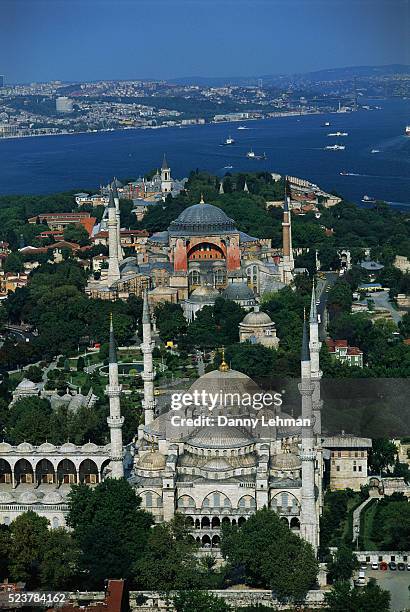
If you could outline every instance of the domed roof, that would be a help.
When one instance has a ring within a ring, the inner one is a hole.
[[[209,471],[229,470],[233,470],[232,466],[225,458],[221,457],[216,457],[212,458],[208,461],[202,467],[202,469],[211,470]]]
[[[31,504],[38,503],[39,499],[33,491],[26,491],[20,495],[19,502],[22,504]]]
[[[219,295],[219,291],[209,286],[200,286],[193,291],[189,297],[189,301],[199,303],[214,302]]]
[[[192,446],[211,449],[214,448],[240,447],[249,445],[253,440],[250,434],[235,427],[227,426],[213,427],[215,426],[207,426],[202,428],[191,436],[188,440],[188,444]]]
[[[0,491],[0,504],[4,504],[11,503],[15,502],[14,497],[10,492],[6,491],[2,491],[1,493]]]
[[[0,445],[0,454],[2,453],[6,453],[11,452],[12,448],[13,447],[9,444],[5,442],[1,442]]]
[[[204,396],[209,398],[209,394],[225,394],[233,393],[242,396],[246,393],[252,394],[259,391],[258,385],[248,376],[238,371],[229,369],[229,366],[226,371],[214,370],[203,375],[194,382],[189,389],[189,393],[192,394],[197,390],[201,395],[203,391],[208,395]]]
[[[188,207],[178,216],[176,220],[172,221],[168,229],[170,235],[199,235],[232,232],[237,231],[233,220],[227,216],[223,210],[216,206],[201,202],[201,203]]]
[[[290,452],[282,453],[276,455],[273,459],[272,464],[272,468],[276,469],[285,470],[292,470],[297,469],[301,467],[301,461],[299,457],[295,454]]]
[[[242,324],[252,326],[265,325],[272,324],[272,320],[267,313],[257,310],[250,312],[243,318]]]
[[[37,389],[37,388],[36,384],[28,379],[24,378],[17,386],[18,391],[19,390],[23,390],[23,389],[27,390],[32,389]]]
[[[235,282],[233,283],[229,283],[221,295],[223,298],[235,301],[236,300],[251,300],[255,301],[255,296],[253,292],[246,283],[241,282],[239,283]]]
[[[24,453],[31,452],[34,450],[32,445],[31,444],[27,442],[22,442],[24,443],[20,443],[17,447],[17,451],[20,453]]]
[[[146,470],[160,470],[164,468],[166,464],[165,456],[157,451],[152,452],[148,452],[142,456],[138,459],[137,467]]]
[[[58,504],[63,502],[63,498],[59,492],[57,491],[53,491],[46,493],[46,494],[42,500],[43,505],[44,504]]]
[[[45,453],[54,452],[56,451],[56,447],[53,444],[46,442],[39,446],[37,450],[40,452]]]
[[[62,453],[73,453],[77,451],[77,446],[70,442],[67,442],[62,445],[61,444],[60,451]]]
[[[98,447],[96,444],[89,442],[80,447],[82,452],[94,453],[98,451]]]

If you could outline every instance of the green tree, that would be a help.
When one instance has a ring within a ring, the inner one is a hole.
[[[173,590],[188,589],[203,587],[200,583],[199,563],[195,554],[197,546],[190,535],[184,517],[177,514],[170,522],[154,526],[150,532],[146,549],[144,555],[140,557],[135,566],[136,583],[142,588],[167,593]]]
[[[77,372],[83,372],[85,367],[85,362],[84,357],[80,356],[77,361]]]
[[[386,438],[373,440],[372,448],[369,460],[369,465],[373,472],[379,474],[385,472],[394,465],[397,453],[397,448],[393,442]]]
[[[41,564],[47,542],[49,521],[30,510],[17,517],[11,524],[11,540],[9,569],[12,580],[25,582],[27,587],[31,589],[39,587],[40,579]]]
[[[79,566],[89,578],[90,584],[101,587],[106,576],[114,578],[131,578],[134,573],[134,567],[145,551],[149,528],[152,523],[152,516],[139,508],[140,500],[129,483],[125,480],[107,479],[92,490],[85,485],[73,486],[69,495],[69,512],[66,523],[73,529],[73,536],[80,550]]]
[[[10,552],[11,550],[11,534],[10,527],[4,524],[0,524],[0,552],[1,550],[0,559],[0,581],[4,581],[9,575]]]
[[[260,344],[238,343],[228,347],[225,354],[226,360],[232,369],[242,372],[251,377],[261,377],[271,375],[274,369],[275,357],[275,350],[266,347]],[[216,360],[216,365],[219,363]]]
[[[41,584],[43,588],[54,590],[67,590],[73,586],[73,580],[77,575],[79,552],[71,534],[66,530],[62,528],[56,528],[48,531],[46,542],[42,558],[40,572]]]
[[[335,555],[332,560],[332,561],[328,566],[329,574],[333,582],[338,581],[348,581],[352,576],[354,571],[360,566],[356,556],[350,548],[344,544],[340,544]]]
[[[4,271],[14,273],[20,273],[24,271],[23,259],[20,253],[12,252],[6,258],[4,262]]]
[[[228,563],[232,573],[239,580],[243,580],[250,586],[271,589],[279,600],[296,601],[303,600],[308,590],[315,584],[318,571],[318,564],[311,546],[292,532],[280,519],[276,513],[269,509],[264,508],[253,515],[240,528],[228,526],[223,528],[221,544],[221,552]]]
[[[26,371],[26,375],[29,380],[35,383],[38,383],[42,381],[42,379],[43,373],[41,368],[33,365],[29,367]]]
[[[12,444],[19,444],[25,441],[29,442],[34,445],[39,445],[50,437],[50,419],[52,415],[52,410],[50,404],[47,400],[36,397],[29,397],[18,400],[10,409],[8,421],[8,433],[7,437]]]
[[[84,227],[80,224],[68,224],[64,230],[64,239],[68,242],[76,243],[80,245],[80,246],[84,246],[89,244],[89,237],[88,233]]]
[[[325,610],[328,612],[376,612],[389,612],[390,608],[390,593],[380,588],[374,579],[370,579],[369,583],[363,587],[351,587],[348,582],[337,582],[329,593],[325,594]]]
[[[179,335],[184,334],[187,328],[187,323],[180,305],[167,302],[156,305],[155,314],[160,337],[164,342],[177,339]]]

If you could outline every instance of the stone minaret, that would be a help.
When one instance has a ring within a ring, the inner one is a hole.
[[[289,186],[287,179],[285,179],[285,192],[283,216],[282,229],[283,254],[282,269],[282,280],[285,284],[289,284],[292,280],[293,276],[294,264],[292,244],[291,214],[289,206],[290,202]]]
[[[119,384],[116,345],[113,328],[112,316],[111,314],[110,321],[109,358],[109,383],[106,387],[106,394],[109,398],[110,414],[107,420],[110,432],[110,441],[111,445],[110,458],[111,478],[124,478],[123,455],[124,457],[122,438],[122,428],[125,418],[121,416],[120,401],[121,387]]]
[[[117,186],[117,179],[114,177],[112,184],[112,188],[115,206],[116,208],[117,230],[117,243],[118,257],[119,263],[123,258],[123,253],[121,245],[121,230],[120,207],[120,201]]]
[[[319,324],[317,311],[315,282],[313,278],[310,312],[309,322],[310,336],[310,340],[309,344],[311,364],[311,376],[314,386],[314,390],[312,398],[314,422],[314,432],[317,436],[321,434],[321,411],[322,405],[321,396],[320,381],[322,377],[322,372],[320,369],[320,355],[321,343],[319,340]]]
[[[315,496],[315,459],[316,457],[313,430],[312,417],[312,403],[313,385],[311,379],[311,367],[306,319],[304,320],[303,335],[301,357],[301,381],[299,388],[302,400],[302,419],[309,419],[312,425],[302,427],[302,435],[300,456],[302,465],[302,480],[301,503],[300,530],[300,535],[313,546],[314,550],[317,551],[318,543],[318,520]]]
[[[161,168],[161,191],[165,194],[172,192],[173,183],[171,177],[171,171],[164,153],[164,156]]]
[[[107,275],[108,285],[111,286],[120,279],[120,274],[118,257],[117,234],[117,224],[116,207],[112,190],[110,190],[110,197],[108,207],[108,236],[109,258],[108,273]]]
[[[143,356],[144,369],[141,376],[144,382],[144,397],[143,401],[144,417],[144,424],[149,425],[154,419],[156,401],[154,397],[154,388],[153,381],[155,375],[153,365],[153,355],[154,342],[151,335],[151,324],[148,301],[148,294],[145,288],[144,295],[142,320],[143,334],[143,341],[141,345],[141,349]]]
[[[225,194],[224,193],[223,181],[221,180],[219,187],[219,194],[221,195]]]
[[[247,183],[246,179],[244,185],[243,190],[244,192],[249,193],[249,189],[247,185]]]

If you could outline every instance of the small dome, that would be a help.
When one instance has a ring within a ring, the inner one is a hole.
[[[253,440],[250,434],[235,427],[227,426],[215,427],[211,426],[207,426],[202,428],[191,436],[188,440],[188,444],[195,447],[208,448],[217,448],[242,447],[250,444]]]
[[[17,386],[17,389],[20,390],[28,390],[33,389],[31,390],[36,390],[37,388],[36,384],[28,379],[24,378]]]
[[[98,452],[98,447],[96,444],[89,442],[88,442],[81,447],[81,452],[94,453]]]
[[[52,444],[47,442],[45,442],[38,447],[37,451],[43,453],[47,453],[54,452],[56,451],[56,447]]]
[[[221,457],[215,457],[207,461],[205,465],[202,466],[202,469],[206,470],[215,471],[220,471],[233,470],[232,466],[225,458]]]
[[[218,290],[208,286],[202,286],[196,288],[189,297],[189,302],[204,303],[213,303],[219,295]]]
[[[22,442],[24,443],[20,443],[17,447],[17,452],[22,453],[28,453],[33,452],[34,448],[33,447],[30,443],[26,442]]]
[[[1,442],[0,445],[0,454],[5,453],[11,452],[12,450],[12,446],[9,444],[5,442]]]
[[[243,318],[242,324],[252,326],[265,325],[272,324],[272,320],[267,313],[259,311],[254,311],[249,313]]]
[[[299,457],[293,453],[288,452],[286,453],[281,453],[277,455],[273,458],[272,465],[272,469],[286,470],[290,470],[299,469],[301,466],[301,461]]]
[[[42,500],[43,505],[44,504],[58,504],[63,502],[63,499],[61,495],[58,491],[53,491],[46,493],[46,494]]]
[[[166,457],[157,451],[153,452],[148,452],[140,457],[137,463],[137,467],[141,469],[148,470],[160,470],[164,468],[166,464]]]
[[[20,495],[19,502],[22,504],[31,504],[38,503],[39,501],[38,497],[36,495],[33,491],[26,491]]]
[[[67,442],[62,445],[61,445],[59,450],[61,454],[62,453],[73,453],[77,452],[77,446],[70,442]]]
[[[253,292],[246,283],[238,282],[229,283],[221,295],[224,299],[243,301],[245,300],[249,301],[251,300],[255,301],[255,296]]]
[[[3,504],[12,503],[15,501],[14,497],[10,492],[6,491],[2,491],[1,493],[0,491],[0,504]]]

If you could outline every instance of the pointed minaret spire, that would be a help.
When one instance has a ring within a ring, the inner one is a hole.
[[[309,344],[307,327],[306,316],[306,312],[304,309],[303,335],[302,339],[301,358],[301,362],[310,362],[310,359]]]
[[[143,354],[144,369],[141,375],[144,383],[144,397],[143,401],[144,415],[144,424],[148,425],[154,420],[156,402],[154,395],[154,387],[153,382],[155,375],[153,364],[153,351],[155,342],[152,340],[151,329],[151,322],[148,299],[148,292],[145,288],[143,298],[143,312],[142,317],[143,337],[143,341],[140,348]]]
[[[117,242],[118,238],[118,222],[114,197],[112,189],[110,189],[108,209],[108,220],[107,224],[108,228],[108,236],[109,258],[108,272],[107,276],[108,286],[111,286],[120,279],[120,275],[118,253],[118,246]]]
[[[163,160],[161,168],[162,170],[166,170],[169,169],[169,166],[166,158],[166,154],[164,152],[163,159]]]
[[[223,181],[221,180],[219,187],[219,194],[221,195],[225,194],[224,193]]]
[[[312,288],[311,298],[310,315],[310,323],[314,323],[317,322],[317,314],[316,295],[315,280],[313,277]]]
[[[200,202],[200,204],[204,204],[205,203],[203,193],[201,193]]]
[[[244,185],[243,190],[244,192],[249,193],[249,189],[247,185],[247,183],[246,179]]]
[[[112,312],[110,318],[109,351],[109,381],[105,391],[109,399],[110,414],[107,418],[107,422],[110,432],[110,465],[112,478],[124,478],[123,456],[122,427],[125,419],[121,415],[120,401],[121,389],[119,383],[116,347],[113,325]]]

